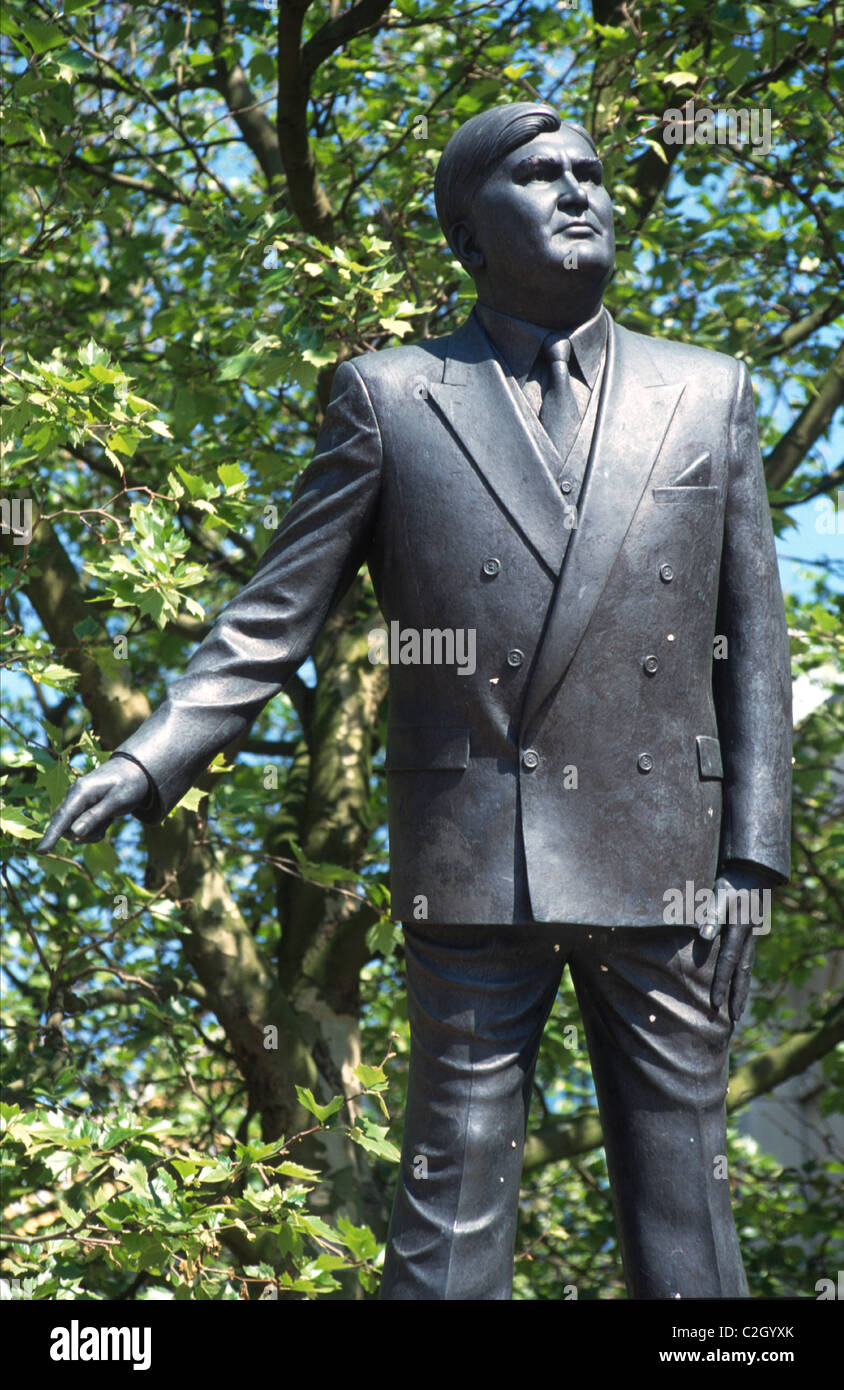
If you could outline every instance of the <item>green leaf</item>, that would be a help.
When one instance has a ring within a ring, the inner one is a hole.
[[[295,1163],[285,1161],[277,1167],[276,1171],[282,1175],[313,1183],[318,1183],[321,1179],[321,1174],[316,1170],[303,1167]]]
[[[380,953],[386,958],[391,956],[400,938],[401,929],[389,919],[381,918],[367,931],[366,942],[368,950],[373,954]]]
[[[90,844],[83,845],[82,854],[87,869],[95,878],[99,875],[110,875],[117,869],[119,861],[116,850],[110,842],[104,840]]]
[[[214,1184],[228,1180],[231,1176],[231,1168],[229,1164],[221,1163],[211,1165],[207,1165],[201,1168],[196,1176],[197,1182],[205,1184],[214,1183]]]
[[[87,344],[78,350],[77,355],[78,360],[84,365],[91,367],[96,364],[107,364],[110,359],[109,353],[105,349],[101,348],[95,343],[93,339],[89,339]]]
[[[64,798],[73,780],[72,776],[66,761],[60,759],[54,762],[49,770],[41,774],[38,780],[46,788],[49,798],[51,811],[55,810]]]
[[[138,610],[143,615],[150,616],[160,629],[166,625],[167,600],[166,595],[159,589],[147,589],[138,596],[137,601]]]
[[[345,1243],[358,1260],[369,1260],[374,1258],[378,1251],[379,1245],[371,1230],[365,1226],[357,1226],[340,1214],[337,1219],[337,1226],[344,1239]]]
[[[400,1150],[390,1141],[383,1137],[386,1133],[386,1128],[382,1129],[379,1134],[377,1127],[370,1127],[369,1134],[356,1125],[347,1131],[350,1138],[362,1148],[376,1156],[392,1162],[399,1162],[401,1157]]]
[[[0,829],[4,833],[20,839],[30,840],[42,838],[45,827],[38,829],[34,828],[32,824],[21,811],[11,807],[6,807],[0,813]]]
[[[181,810],[185,810],[193,812],[197,812],[204,799],[207,799],[208,792],[196,787],[192,787],[188,791],[177,804],[173,809],[174,811]]]
[[[63,690],[70,690],[74,688],[78,678],[77,673],[70,668],[54,662],[46,665],[40,671],[33,667],[30,672],[32,679],[37,683],[43,683],[55,688]]]
[[[295,1088],[301,1105],[311,1113],[322,1123],[339,1111],[346,1102],[344,1096],[336,1094],[327,1105],[322,1105],[316,1101],[310,1089],[302,1087],[297,1084]]]
[[[24,34],[36,55],[44,53],[53,48],[60,47],[65,43],[65,37],[60,30],[49,24],[28,17],[21,20],[21,26]]]
[[[228,492],[240,490],[247,485],[248,479],[238,463],[233,464],[224,464],[219,466],[216,471],[222,485]]]
[[[666,85],[679,87],[682,86],[692,86],[696,85],[699,79],[695,73],[689,71],[679,70],[673,72],[662,74],[659,79]]]
[[[222,361],[217,370],[217,376],[220,381],[234,380],[245,376],[250,369],[261,361],[262,354],[251,349],[246,349]]]
[[[378,1066],[376,1067],[368,1065],[364,1063],[359,1063],[354,1070],[356,1075],[361,1081],[364,1086],[368,1088],[378,1085],[383,1085],[387,1084],[387,1077],[382,1067]]]
[[[57,1200],[58,1209],[65,1222],[72,1230],[79,1225],[84,1213],[71,1208],[60,1196]]]

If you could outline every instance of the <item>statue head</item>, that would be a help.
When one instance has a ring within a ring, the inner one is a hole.
[[[595,314],[613,270],[615,250],[612,205],[603,183],[603,169],[593,141],[583,126],[563,121],[556,111],[546,105],[520,102],[488,109],[469,120],[455,132],[441,156],[435,180],[435,200],[439,220],[452,251],[473,277],[481,301],[513,316],[559,328],[579,323]]]

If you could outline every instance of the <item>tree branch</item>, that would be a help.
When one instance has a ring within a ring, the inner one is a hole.
[[[76,572],[51,524],[40,520],[33,533],[33,545],[38,562],[27,567],[24,587],[53,645],[61,654],[63,662],[79,673],[79,693],[92,718],[95,731],[107,746],[117,746],[152,712],[147,697],[121,679],[105,675],[74,633],[74,626],[99,613],[85,602]]]
[[[182,946],[212,1009],[225,1031],[255,1109],[261,1113],[263,1135],[268,1141],[289,1130],[297,1108],[292,1080],[313,1081],[317,1071],[300,1031],[300,1022],[253,936],[208,846],[202,841],[197,817],[174,814],[162,825],[146,825],[143,830],[150,855],[150,872],[180,906]],[[27,567],[24,587],[52,643],[62,651],[63,660],[80,674],[79,691],[103,743],[112,747],[126,738],[151,711],[147,697],[124,682],[106,676],[76,638],[73,627],[91,614],[76,572],[51,524],[40,520],[33,536],[34,563]],[[265,1048],[265,1029],[269,1024],[278,1028],[279,1048]],[[198,783],[207,788],[216,778],[207,773]]]
[[[798,498],[788,501],[787,506],[799,506],[814,498],[828,494],[844,485],[844,463],[841,463],[817,482]]]
[[[278,89],[276,120],[276,131],[292,206],[305,232],[330,242],[333,232],[333,216],[330,202],[319,177],[308,133],[307,109],[310,96],[309,77],[304,68],[301,44],[304,19],[311,0],[279,0],[277,46]]]
[[[792,1034],[769,1051],[737,1068],[731,1077],[727,1099],[727,1111],[731,1114],[759,1095],[769,1093],[791,1077],[801,1073],[833,1049],[844,1037],[844,1006],[840,1002],[827,1016],[826,1022],[816,1029]],[[597,1111],[588,1112],[541,1127],[528,1138],[525,1148],[524,1172],[595,1149],[603,1143],[601,1123]]]
[[[781,489],[797,468],[813,444],[823,433],[844,398],[844,340],[838,348],[831,366],[818,385],[817,391],[765,460],[765,473],[769,486]]]
[[[175,192],[162,185],[156,185],[149,181],[111,170],[100,163],[86,160],[76,155],[70,155],[67,160],[71,165],[97,177],[107,184],[123,187],[145,193],[148,197],[172,204],[190,206],[191,199],[185,195],[173,179]]]
[[[350,43],[353,39],[370,30],[378,28],[380,19],[390,8],[391,0],[360,0],[336,17],[328,20],[304,45],[302,51],[302,70],[308,82],[318,68],[331,54]]]
[[[260,109],[242,67],[236,63],[231,69],[219,56],[216,61],[216,88],[222,96],[245,142],[255,158],[270,189],[284,180],[284,169],[278,137],[272,123]]]
[[[783,352],[787,352],[808,338],[819,328],[834,320],[844,309],[844,298],[834,297],[827,305],[816,310],[798,321],[788,324],[767,341],[756,354],[756,360],[765,361]]]

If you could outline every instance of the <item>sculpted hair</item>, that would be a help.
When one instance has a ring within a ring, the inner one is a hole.
[[[437,167],[434,189],[437,216],[446,239],[453,250],[452,233],[456,224],[468,218],[475,195],[500,162],[510,153],[543,133],[559,130],[563,125],[579,134],[597,155],[597,150],[588,132],[579,124],[564,121],[552,107],[536,103],[518,102],[488,109],[471,118],[457,130],[448,142]]]

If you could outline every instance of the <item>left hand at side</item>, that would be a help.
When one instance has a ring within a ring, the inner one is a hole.
[[[747,1003],[760,920],[767,905],[762,893],[773,886],[775,877],[762,867],[743,861],[732,861],[725,865],[714,886],[715,904],[714,915],[699,929],[701,937],[710,941],[720,933],[718,958],[711,988],[711,1006],[717,1010],[728,997],[730,1020],[737,1023]]]

